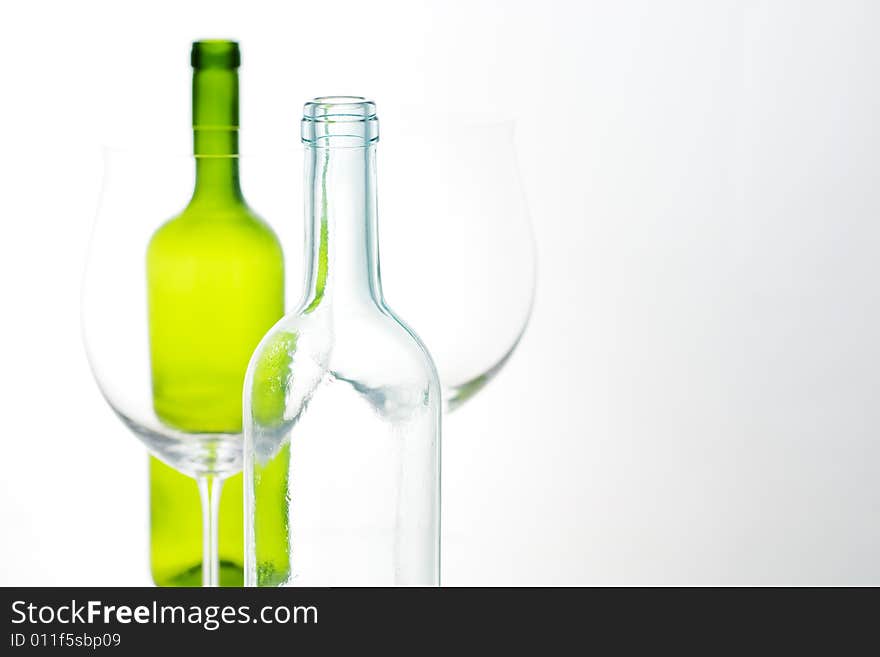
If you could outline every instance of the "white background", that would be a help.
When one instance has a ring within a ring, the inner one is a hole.
[[[878,43],[880,5],[870,2],[334,2],[328,3],[178,2],[4,2],[0,11],[0,218],[2,469],[0,480],[0,584],[147,584],[147,484],[145,451],[110,412],[91,379],[79,335],[79,286],[86,245],[101,186],[101,145],[138,131],[162,131],[187,142],[189,41],[207,37],[238,38],[244,51],[243,124],[295,144],[301,103],[316,94],[369,94],[384,108],[430,103],[440,110],[462,108],[518,119],[519,153],[536,236],[540,269],[534,315],[522,345],[495,382],[446,422],[444,453],[444,584],[880,584],[880,403],[878,259],[880,232]]]

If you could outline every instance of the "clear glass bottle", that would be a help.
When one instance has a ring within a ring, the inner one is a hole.
[[[301,135],[306,146],[306,260],[309,265],[304,299],[298,310],[286,316],[262,339],[248,366],[244,389],[245,583],[251,586],[304,585],[439,585],[440,435],[441,388],[430,355],[415,334],[388,309],[382,296],[377,240],[376,151],[378,124],[374,104],[360,97],[324,97],[305,104]],[[279,539],[287,545],[286,557],[278,559]]]

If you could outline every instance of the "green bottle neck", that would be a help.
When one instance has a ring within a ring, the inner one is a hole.
[[[206,156],[196,154],[196,177],[195,186],[191,202],[204,206],[211,205],[219,205],[244,204],[244,199],[240,186],[238,160],[237,156]]]
[[[201,205],[227,205],[244,203],[240,185],[238,152],[239,96],[238,75],[236,69],[212,67],[203,69],[195,68],[193,78],[193,118],[194,152],[196,163],[196,180],[192,202]]]

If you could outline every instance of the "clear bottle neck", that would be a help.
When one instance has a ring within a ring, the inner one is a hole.
[[[309,313],[328,306],[355,311],[383,305],[380,277],[377,228],[376,165],[376,148],[377,134],[374,106],[363,99],[345,103],[346,108],[326,111],[327,99],[319,99],[306,105],[306,114],[303,121],[303,140],[306,145],[306,235],[308,270],[304,311]],[[311,105],[319,105],[325,108],[326,113],[316,118],[309,115]]]

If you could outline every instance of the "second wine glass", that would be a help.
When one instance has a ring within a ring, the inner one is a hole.
[[[454,410],[484,387],[508,361],[526,329],[534,299],[536,258],[530,218],[518,169],[513,123],[443,119],[427,120],[420,114],[420,122],[390,130],[382,175],[385,187],[394,191],[383,196],[382,262],[386,294],[403,318],[415,325],[438,366],[446,410]]]

